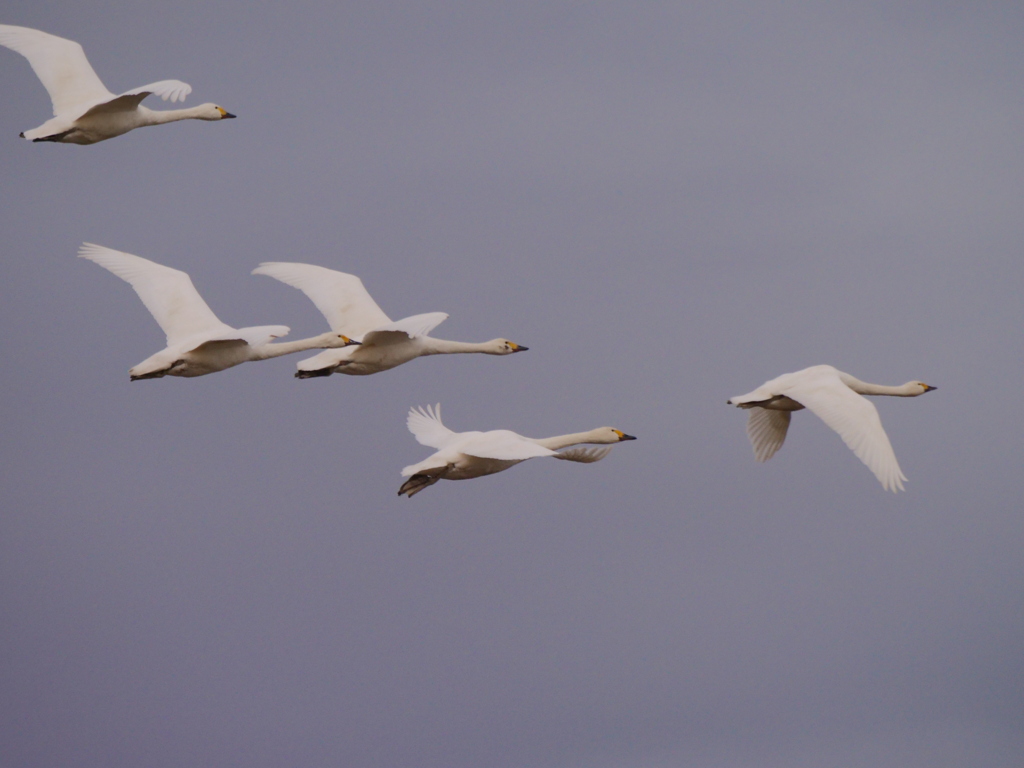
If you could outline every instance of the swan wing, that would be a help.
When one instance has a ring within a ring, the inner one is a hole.
[[[277,325],[269,325],[267,326],[247,327],[239,329],[232,329],[208,340],[211,341],[229,341],[240,340],[254,347],[269,343],[276,339],[287,335],[290,331],[289,326]]]
[[[135,89],[94,105],[82,113],[81,117],[99,114],[134,110],[148,96],[152,94],[159,95],[162,99],[174,102],[183,100],[192,89],[188,84],[177,80],[165,80]]]
[[[440,403],[435,406],[417,407],[411,408],[407,417],[407,426],[409,430],[420,444],[440,450],[458,436],[441,422]]]
[[[291,330],[286,326],[261,326],[236,329],[229,328],[226,332],[213,335],[207,334],[197,334],[178,343],[177,349],[181,352],[205,350],[223,350],[236,347],[245,346],[254,347],[269,343],[273,340],[287,334]]]
[[[0,25],[0,44],[24,56],[49,94],[51,99],[55,116],[98,101],[105,101],[115,97],[103,84],[89,63],[79,43],[37,30],[18,26]]]
[[[448,317],[448,313],[434,312],[411,316],[376,328],[363,335],[362,341],[364,344],[381,346],[398,343],[426,335]]]
[[[556,456],[557,454],[516,433],[506,430],[494,430],[480,433],[472,433],[455,447],[462,453],[481,458],[515,461],[538,457]]]
[[[583,463],[593,463],[601,460],[608,456],[612,449],[612,446],[601,446],[593,447],[577,446],[553,454],[553,458]]]
[[[179,80],[169,79],[148,84],[125,92],[120,96],[140,96],[144,98],[150,94],[159,96],[163,101],[178,102],[183,102],[192,89],[191,85]]]
[[[281,262],[264,262],[252,273],[272,277],[303,292],[326,318],[332,330],[357,339],[368,332],[391,321],[367,292],[362,282],[357,276],[309,264]]]
[[[218,319],[195,289],[188,274],[137,256],[89,243],[83,243],[77,255],[100,265],[130,284],[166,334],[168,346],[174,346],[191,337],[203,334],[209,341],[222,334],[239,333]]]
[[[754,407],[750,409],[747,427],[747,433],[754,451],[756,460],[760,462],[764,462],[771,458],[783,445],[791,419],[791,412]]]
[[[807,378],[786,388],[784,394],[808,408],[839,434],[846,444],[875,475],[885,490],[903,490],[902,481],[907,479],[901,471],[890,442],[884,430],[877,410],[871,402],[854,392],[842,382],[837,373],[833,372]]]

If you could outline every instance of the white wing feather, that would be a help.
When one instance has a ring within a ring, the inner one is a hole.
[[[416,407],[411,408],[407,417],[407,426],[409,430],[420,444],[440,450],[458,435],[441,423],[440,403],[435,406]]]
[[[0,44],[24,56],[50,95],[55,116],[97,102],[115,98],[98,77],[88,61],[79,43],[37,30],[18,26],[0,25]]]
[[[481,458],[516,461],[532,458],[558,455],[553,451],[543,447],[524,437],[508,430],[494,430],[475,434],[470,433],[468,438],[452,447],[465,454]]]
[[[428,335],[433,329],[447,318],[448,314],[441,312],[434,312],[412,316],[378,327],[363,335],[362,341],[364,344],[382,346],[402,342],[406,340]]]
[[[747,427],[747,433],[754,451],[756,460],[760,462],[764,462],[771,458],[783,445],[791,419],[791,412],[772,410],[756,407],[750,409]]]
[[[612,446],[602,446],[590,447],[578,446],[554,453],[553,458],[583,463],[593,463],[601,460],[608,456],[612,449]]]
[[[788,385],[782,393],[802,404],[838,433],[845,443],[866,466],[873,472],[885,490],[903,490],[902,481],[907,479],[902,473],[875,406],[865,398],[851,390],[834,371]]]
[[[290,331],[289,326],[277,325],[237,328],[209,339],[209,341],[220,341],[240,340],[254,347],[269,343],[276,339],[287,335]]]
[[[326,318],[332,330],[359,340],[365,333],[392,322],[374,301],[357,276],[310,264],[278,262],[267,262],[261,264],[253,273],[272,277],[303,292]]]
[[[169,79],[148,84],[125,92],[120,96],[144,95],[158,95],[163,101],[178,102],[183,102],[192,89],[190,85],[179,80]]]
[[[175,80],[165,80],[125,92],[111,99],[95,104],[84,111],[78,118],[99,114],[134,110],[148,96],[152,94],[160,95],[164,100],[183,101],[186,95],[191,92],[191,85]]]
[[[78,256],[97,263],[130,284],[166,334],[168,346],[173,346],[193,336],[205,333],[207,340],[225,334],[224,338],[239,338],[238,331],[219,320],[195,289],[188,274],[137,256],[85,242],[78,251]]]

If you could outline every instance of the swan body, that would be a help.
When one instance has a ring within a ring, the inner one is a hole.
[[[254,270],[253,274],[270,276],[305,293],[327,320],[331,328],[360,341],[361,346],[342,349],[330,349],[298,363],[296,377],[305,378],[341,373],[349,375],[369,375],[393,368],[422,356],[440,354],[475,353],[506,355],[529,349],[503,338],[480,343],[468,343],[432,338],[429,333],[449,316],[445,313],[435,312],[411,316],[394,322],[379,307],[356,276],[318,266],[298,263],[266,262]]]
[[[178,80],[166,80],[153,83],[116,95],[107,90],[89,63],[80,44],[39,30],[9,25],[0,25],[0,44],[24,56],[28,61],[51,97],[54,117],[38,127],[22,133],[23,138],[37,142],[44,141],[87,145],[118,136],[136,128],[189,119],[215,121],[236,117],[219,106],[209,103],[188,109],[156,111],[141,106],[142,100],[152,93],[172,102],[182,101],[191,91],[191,86]]]
[[[538,439],[525,437],[508,430],[478,431],[455,433],[442,424],[439,404],[433,408],[410,408],[406,424],[419,443],[438,450],[422,462],[405,467],[400,474],[408,478],[397,493],[410,497],[441,479],[456,480],[470,479],[502,471],[530,458],[547,457],[590,464],[603,459],[611,451],[610,447],[591,448],[573,447],[582,444],[608,445],[636,438],[611,427],[604,427],[585,432]]]
[[[317,348],[338,347],[358,343],[339,333],[331,332],[307,339],[278,343],[270,343],[289,332],[288,326],[274,325],[236,329],[220,321],[197,292],[187,274],[140,257],[85,242],[79,249],[78,256],[97,263],[130,284],[167,335],[167,347],[130,369],[131,381],[169,376],[195,377],[223,370],[245,362],[268,359],[286,354]]]
[[[860,395],[884,395],[913,398],[937,388],[918,381],[911,381],[899,386],[889,386],[866,383],[829,365],[818,365],[780,376],[767,382],[750,393],[729,399],[728,403],[750,411],[747,430],[757,461],[764,462],[771,458],[783,444],[793,411],[808,408],[839,434],[846,444],[875,475],[885,490],[904,490],[902,482],[907,479],[902,473],[875,406]]]

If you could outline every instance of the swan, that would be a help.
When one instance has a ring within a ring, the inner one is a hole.
[[[437,449],[435,453],[421,462],[405,467],[400,474],[408,478],[399,489],[398,495],[406,494],[410,498],[418,492],[442,479],[455,480],[470,479],[503,471],[527,459],[538,457],[547,457],[584,463],[593,463],[606,457],[611,450],[611,446],[595,448],[571,447],[586,443],[608,445],[637,438],[610,427],[603,427],[586,432],[537,439],[525,437],[508,430],[478,431],[455,433],[442,424],[439,404],[432,408],[411,408],[407,417],[407,427],[420,444]]]
[[[77,255],[100,265],[130,284],[167,336],[167,347],[129,370],[131,381],[168,376],[193,377],[213,373],[246,362],[267,359],[316,348],[340,347],[359,343],[333,331],[318,336],[290,342],[270,343],[273,339],[286,335],[290,330],[287,326],[273,325],[235,329],[219,320],[198,293],[186,273],[137,256],[84,242]]]
[[[52,101],[54,117],[38,127],[20,134],[23,138],[37,142],[44,141],[88,145],[118,136],[136,128],[187,119],[214,121],[236,117],[214,103],[209,103],[188,109],[156,111],[141,106],[141,101],[152,93],[172,102],[183,101],[191,91],[191,86],[178,80],[166,80],[153,83],[116,95],[108,91],[90,65],[79,43],[34,29],[0,24],[0,44],[24,56],[48,92]]]
[[[817,365],[770,380],[750,393],[732,398],[726,402],[750,410],[747,431],[757,462],[764,462],[771,458],[783,444],[793,411],[808,408],[839,434],[845,443],[874,474],[885,490],[904,490],[902,482],[907,480],[900,468],[875,406],[860,395],[885,395],[903,397],[915,397],[937,389],[920,381],[911,381],[899,386],[888,386],[866,383],[829,365]]]
[[[393,368],[421,356],[438,354],[475,353],[505,355],[526,351],[526,347],[502,338],[480,343],[466,343],[433,338],[427,334],[449,316],[443,312],[424,313],[393,322],[373,300],[357,276],[309,264],[278,262],[264,262],[252,274],[269,276],[302,291],[325,317],[334,331],[343,332],[363,343],[351,349],[332,349],[298,362],[296,377],[307,378],[341,373],[351,375],[369,375]]]

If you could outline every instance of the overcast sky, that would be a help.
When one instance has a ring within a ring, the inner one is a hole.
[[[1024,541],[1021,396],[1024,269],[1024,5],[992,2],[287,2],[12,2],[0,20],[78,40],[112,92],[171,77],[194,86],[186,105],[215,101],[239,119],[148,128],[90,147],[27,143],[17,137],[50,117],[50,101],[24,58],[0,48],[0,318],[3,348],[0,477],[0,766],[500,768],[1012,768],[1024,753]],[[289,324],[294,339],[328,329],[302,293],[249,271],[266,259],[313,263],[357,274],[389,316],[448,311],[435,336],[472,342],[503,336],[531,348],[523,355],[430,357],[372,377],[293,378],[295,355],[198,378],[129,382],[127,370],[164,346],[164,336],[128,285],[74,253],[87,240],[185,270],[216,313],[230,325]],[[742,413],[725,402],[782,373],[822,362],[883,385],[921,379],[939,389],[923,398],[875,400],[908,482],[906,494],[888,494],[832,431],[808,412],[795,414],[787,445],[766,465],[754,463]],[[454,431],[504,428],[539,437],[609,425],[638,436],[594,466],[536,460],[490,478],[436,484],[411,500],[397,497],[401,468],[429,455],[404,428],[409,406],[438,402]]]

